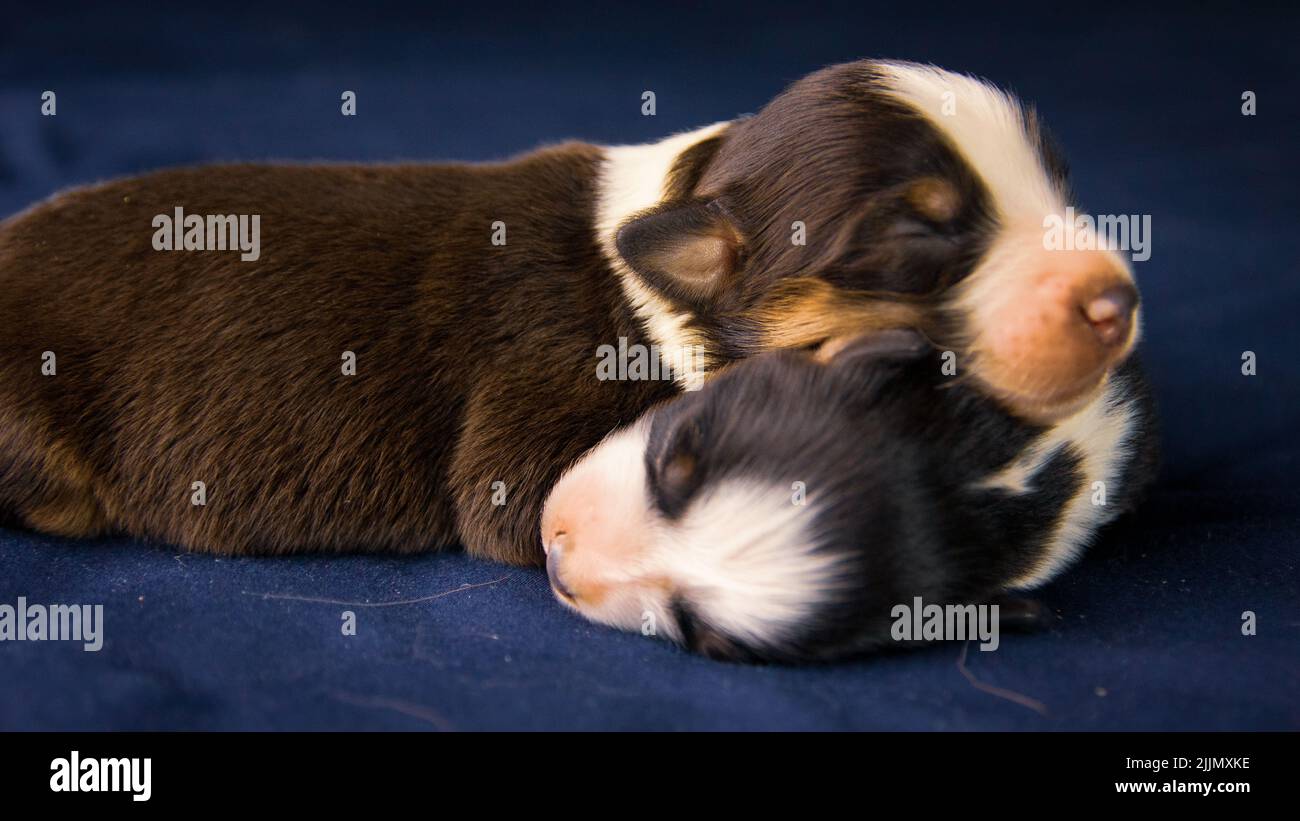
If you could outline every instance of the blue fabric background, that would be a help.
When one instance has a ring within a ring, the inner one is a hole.
[[[707,9],[659,4],[644,12],[597,4],[567,11],[497,1],[458,10],[393,6],[233,7],[202,15],[194,4],[7,7],[0,16],[0,217],[65,187],[168,165],[239,159],[494,159],[569,136],[600,142],[638,142],[756,109],[792,79],[828,63],[864,56],[907,57],[986,75],[1034,100],[1067,149],[1082,204],[1096,212],[1153,215],[1153,257],[1136,267],[1145,297],[1145,354],[1164,414],[1166,471],[1148,506],[1109,531],[1078,567],[1042,592],[1060,619],[1048,633],[1005,637],[998,653],[970,652],[966,671],[979,682],[1037,699],[1042,711],[976,686],[961,671],[958,644],[815,669],[737,667],[691,657],[665,644],[588,625],[551,601],[542,574],[444,555],[415,558],[213,559],[125,541],[80,543],[0,530],[0,601],[104,603],[107,641],[99,654],[68,644],[0,643],[0,728],[459,728],[1300,729],[1300,493],[1296,488],[1300,283],[1296,144],[1297,13],[1293,10],[1100,8],[998,8],[991,4],[755,4]],[[341,90],[359,93],[359,117],[339,116]],[[58,116],[39,117],[40,92],[58,92]],[[657,92],[658,116],[640,116],[640,93]],[[341,636],[340,612],[358,613],[358,636]],[[1241,116],[1241,93],[1258,93],[1258,117]],[[1255,611],[1260,634],[1241,636],[1241,613]],[[1244,350],[1258,354],[1258,376],[1240,374]]]

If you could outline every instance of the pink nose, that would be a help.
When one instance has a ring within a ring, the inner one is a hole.
[[[1125,283],[1111,286],[1085,301],[1080,307],[1085,319],[1089,323],[1102,346],[1108,348],[1124,343],[1129,337],[1133,317],[1138,300],[1137,290],[1131,285]]]

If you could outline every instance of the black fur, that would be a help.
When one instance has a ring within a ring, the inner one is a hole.
[[[828,603],[796,631],[765,647],[747,646],[704,622],[686,600],[677,602],[675,611],[690,618],[679,627],[688,647],[720,658],[789,661],[819,660],[877,648],[890,642],[891,608],[919,596],[928,604],[967,604],[990,600],[1033,565],[1067,501],[1081,489],[1080,455],[1063,447],[1036,474],[1032,491],[1020,495],[975,486],[1019,455],[1045,429],[1019,421],[978,392],[943,375],[938,352],[902,342],[892,347],[868,340],[864,351],[847,350],[825,366],[798,352],[776,352],[749,359],[725,371],[703,388],[656,411],[646,452],[648,486],[661,515],[672,520],[708,487],[725,479],[750,478],[777,484],[804,482],[824,549],[850,558],[852,592]],[[1126,384],[1124,400],[1136,416],[1131,452],[1107,501],[1128,511],[1154,476],[1156,462],[1154,413],[1140,366],[1133,357],[1112,376]],[[666,466],[685,458],[693,469],[664,483]]]

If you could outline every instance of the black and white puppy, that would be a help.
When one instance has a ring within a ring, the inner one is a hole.
[[[696,392],[658,407],[593,450],[559,481],[544,510],[542,532],[552,586],[559,600],[592,620],[631,630],[655,623],[656,632],[713,657],[784,661],[822,660],[869,650],[890,641],[891,609],[919,597],[930,603],[980,603],[1002,593],[1040,585],[1067,567],[1101,526],[1132,507],[1155,473],[1156,445],[1150,396],[1136,358],[1119,366],[1101,396],[1060,423],[1046,427],[1020,421],[972,386],[942,375],[941,356],[911,331],[888,331],[854,341],[826,360],[807,352],[772,352],[735,364]]]

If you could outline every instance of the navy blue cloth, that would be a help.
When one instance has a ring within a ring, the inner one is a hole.
[[[1127,5],[990,10],[994,4],[747,4],[730,8],[556,9],[500,2],[422,11],[366,3],[298,9],[174,4],[152,11],[107,3],[79,9],[21,6],[0,14],[0,216],[69,186],[170,165],[226,160],[490,160],[565,138],[634,143],[755,110],[790,81],[825,64],[871,55],[916,59],[989,76],[1035,102],[1066,148],[1082,205],[1098,213],[1152,214],[1152,258],[1136,265],[1145,305],[1144,351],[1163,413],[1166,468],[1147,506],[1108,531],[1083,561],[1041,594],[1060,618],[1049,632],[1004,638],[994,654],[950,644],[819,668],[742,667],[695,658],[664,643],[587,624],[552,601],[541,573],[471,560],[457,553],[409,558],[217,559],[124,540],[80,542],[0,530],[0,603],[103,603],[106,639],[100,653],[52,642],[0,643],[0,728],[445,728],[1300,729],[1300,492],[1296,488],[1300,284],[1297,182],[1295,10],[1145,10]],[[358,92],[358,117],[339,115],[342,90]],[[39,116],[42,91],[57,91],[57,117]],[[657,92],[657,116],[640,115],[642,91]],[[342,636],[342,611],[357,614],[357,636]],[[1258,375],[1241,374],[1243,351],[1256,353]],[[1240,113],[1245,90],[1256,92],[1258,115]],[[1242,635],[1243,612],[1256,613],[1258,635]]]

